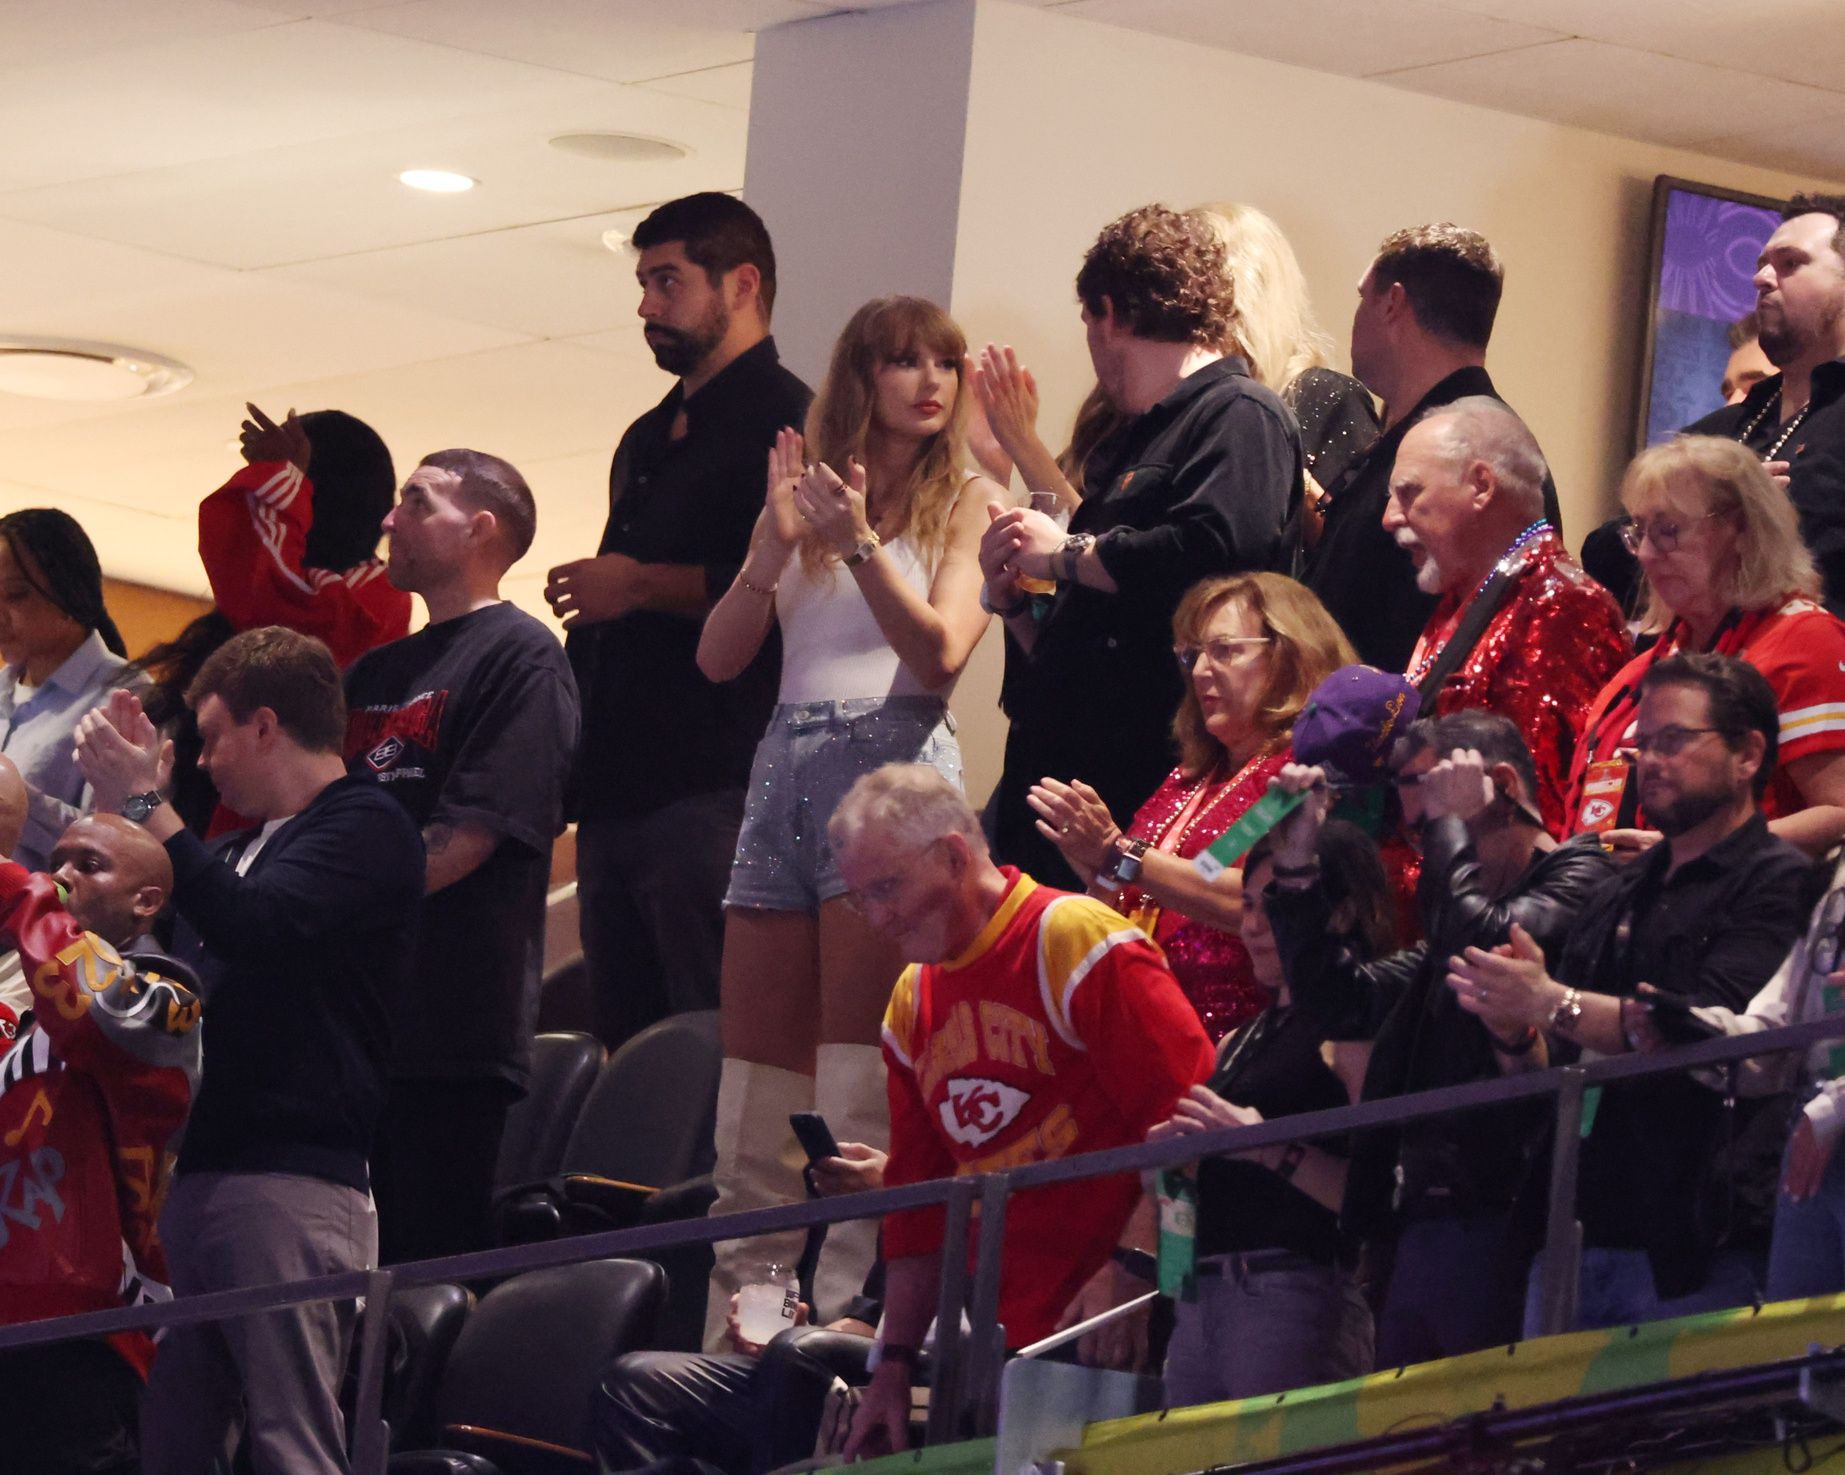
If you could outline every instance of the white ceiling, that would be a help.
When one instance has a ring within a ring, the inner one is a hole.
[[[588,551],[602,522],[607,452],[623,425],[665,389],[637,337],[627,264],[600,246],[600,233],[679,193],[741,187],[754,30],[854,5],[794,0],[0,0],[0,324],[0,332],[134,343],[195,369],[191,387],[162,401],[97,407],[0,396],[0,508],[53,501],[86,521],[114,575],[200,592],[192,509],[237,463],[231,447],[246,397],[274,410],[338,405],[377,423],[404,462],[437,444],[478,444],[518,461],[541,497],[540,543],[515,573],[515,595],[532,605],[549,563]],[[1356,0],[1029,0],[1081,16],[1463,101],[1845,180],[1845,4],[1834,0]],[[549,148],[557,134],[609,130],[673,140],[688,152],[673,162],[607,164]],[[417,195],[393,179],[410,165],[457,168],[484,181],[466,196]]]

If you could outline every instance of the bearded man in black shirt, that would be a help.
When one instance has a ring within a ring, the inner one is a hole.
[[[812,392],[780,362],[769,329],[777,279],[773,246],[761,219],[745,203],[723,193],[700,193],[660,205],[634,232],[644,335],[658,365],[678,379],[663,401],[628,427],[610,468],[610,514],[596,555],[553,568],[545,596],[562,620],[583,703],[583,742],[568,805],[575,821],[582,940],[598,1033],[611,1048],[668,1013],[716,1008],[726,890],[752,758],[775,701],[780,643],[775,631],[739,678],[713,684],[696,668],[695,651],[705,615],[741,567],[765,495],[767,458],[779,429],[803,425]]]
[[[1647,989],[1740,1012],[1778,967],[1806,920],[1810,866],[1800,851],[1770,835],[1758,806],[1776,757],[1779,720],[1771,688],[1755,668],[1728,656],[1684,652],[1658,662],[1644,678],[1635,739],[1642,804],[1664,841],[1624,867],[1583,904],[1552,977],[1529,934],[1514,930],[1509,957],[1472,948],[1452,961],[1447,982],[1461,1005],[1501,1036],[1535,1027],[1548,1033],[1552,1047],[1611,1055],[1633,1047]],[[1582,1146],[1577,1200],[1584,1237],[1576,1327],[1608,1327],[1743,1304],[1760,1291],[1780,1139],[1760,1163],[1747,1155],[1752,1120],[1689,1076],[1664,1076],[1611,1086],[1603,1091]],[[1525,1334],[1540,1331],[1539,1270],[1533,1270]]]

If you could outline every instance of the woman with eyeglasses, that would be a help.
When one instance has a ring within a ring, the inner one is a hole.
[[[1727,437],[1685,436],[1643,451],[1629,466],[1622,486],[1623,540],[1636,555],[1645,581],[1647,603],[1642,629],[1657,635],[1653,645],[1622,669],[1591,706],[1572,778],[1570,804],[1573,832],[1602,831],[1606,845],[1617,851],[1643,849],[1657,836],[1646,827],[1632,776],[1640,683],[1655,662],[1678,651],[1712,652],[1742,658],[1762,673],[1775,693],[1781,721],[1776,766],[1762,806],[1776,835],[1818,856],[1845,838],[1845,624],[1822,607],[1820,575],[1800,536],[1795,510],[1753,453]]]
[[[1094,877],[1091,894],[1108,901],[1160,942],[1174,973],[1214,1042],[1258,1013],[1264,1001],[1239,932],[1243,914],[1242,872],[1235,867],[1207,882],[1191,862],[1218,839],[1266,792],[1270,779],[1291,759],[1290,738],[1295,719],[1318,682],[1358,657],[1318,598],[1294,580],[1270,572],[1213,578],[1187,592],[1174,615],[1175,655],[1187,682],[1172,728],[1180,760],[1123,833],[1096,792],[1078,776],[1043,779],[1027,795],[1041,831],[1081,876]]]

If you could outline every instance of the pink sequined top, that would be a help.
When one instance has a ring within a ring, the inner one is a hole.
[[[1169,966],[1214,1043],[1255,1017],[1271,999],[1255,980],[1250,958],[1237,934],[1192,919],[1162,906],[1134,885],[1123,890],[1116,907],[1151,933],[1165,953]],[[1291,751],[1287,749],[1252,761],[1232,778],[1213,784],[1188,777],[1179,768],[1172,771],[1134,817],[1127,836],[1144,840],[1152,847],[1189,860],[1222,836],[1267,789],[1270,780],[1291,758]],[[1175,834],[1175,827],[1203,782],[1207,790]]]

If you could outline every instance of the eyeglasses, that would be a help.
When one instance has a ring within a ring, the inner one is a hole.
[[[1619,535],[1622,543],[1629,553],[1637,554],[1643,541],[1650,541],[1657,553],[1667,554],[1676,550],[1684,533],[1698,524],[1725,515],[1731,509],[1722,509],[1691,520],[1683,524],[1664,517],[1642,520],[1631,517],[1624,518],[1619,525]]]
[[[1175,646],[1173,650],[1174,656],[1182,672],[1189,673],[1194,669],[1201,655],[1215,667],[1225,668],[1231,665],[1240,654],[1271,643],[1272,637],[1252,637],[1238,636],[1213,638],[1198,644]]]
[[[1636,733],[1631,746],[1642,757],[1650,753],[1669,759],[1678,756],[1696,736],[1722,731],[1714,727],[1687,727],[1668,725],[1652,733]]]
[[[861,888],[845,892],[845,898],[850,906],[863,917],[874,907],[889,909],[903,894],[905,889],[915,877],[915,864],[939,843],[940,839],[930,842],[911,853],[904,861],[900,869]]]

